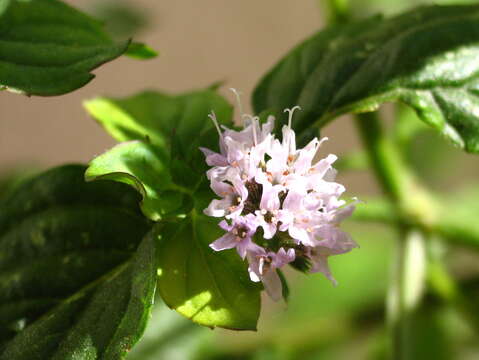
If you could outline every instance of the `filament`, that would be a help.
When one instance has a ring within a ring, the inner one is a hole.
[[[229,89],[234,93],[238,107],[240,115],[240,116],[242,119],[244,114],[241,100],[241,95],[236,89],[232,88]]]
[[[244,114],[243,113],[242,118],[245,118],[250,119],[251,125],[252,127],[254,144],[256,147],[257,143],[257,139],[256,126],[256,121],[260,120],[259,119],[258,117],[254,117],[248,114]]]
[[[288,117],[288,127],[291,129],[292,120],[293,114],[295,110],[301,110],[301,107],[297,105],[290,109],[285,109],[284,112],[288,112],[289,116]]]
[[[215,112],[213,110],[208,116],[213,122],[217,130],[220,137],[220,138],[222,137],[222,133],[219,126],[216,116]]]

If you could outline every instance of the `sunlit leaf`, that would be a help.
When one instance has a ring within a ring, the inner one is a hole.
[[[211,327],[221,327],[242,330],[255,330],[260,310],[260,287],[251,281],[246,270],[246,265],[234,251],[215,252],[207,245],[222,235],[221,229],[217,226],[216,221],[203,215],[193,215],[179,223],[167,223],[159,225],[159,272],[158,289],[163,299],[167,305],[197,323]]]
[[[193,204],[187,189],[183,189],[172,182],[170,172],[168,168],[169,162],[168,156],[164,153],[159,148],[145,142],[137,141],[132,141],[117,145],[110,150],[94,159],[84,175],[88,181],[106,179],[122,182],[131,185],[142,195],[143,199],[141,206],[144,213],[153,220],[158,220],[165,216],[176,211],[182,212],[183,207]]]
[[[141,60],[145,60],[150,59],[157,57],[158,53],[153,49],[147,45],[143,43],[135,42],[131,42],[125,54],[130,57],[133,58]]]

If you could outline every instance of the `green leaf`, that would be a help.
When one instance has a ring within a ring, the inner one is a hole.
[[[22,185],[0,204],[0,334],[0,359],[16,360],[21,359],[121,359],[140,338],[146,325],[153,299],[156,283],[156,241],[151,235],[141,241],[151,226],[142,216],[137,206],[138,195],[124,184],[101,182],[90,184],[82,182],[85,167],[72,165],[53,169]]]
[[[167,307],[158,297],[155,302],[154,308],[151,316],[162,320],[150,322],[140,343],[133,348],[127,359],[130,360],[149,360],[168,359],[172,358],[172,354],[178,359],[186,360],[193,359],[210,359],[207,357],[200,357],[199,354],[205,347],[209,348],[210,352],[214,352],[215,345],[214,340],[215,333],[195,324]]]
[[[70,92],[87,84],[94,76],[91,71],[106,62],[113,60],[125,52],[128,46],[129,41],[114,42],[103,29],[102,24],[77,10],[57,0],[36,0],[32,1],[11,1],[9,5],[5,3],[0,4],[5,10],[0,13],[0,87],[29,95],[52,96]]]
[[[6,171],[2,171],[0,174],[0,201],[10,192],[12,191],[24,181],[30,179],[30,177],[39,171],[33,167],[29,168],[22,166],[18,166],[20,167],[15,167]]]
[[[158,289],[163,299],[168,306],[197,323],[211,327],[220,327],[241,330],[255,330],[260,310],[260,287],[251,281],[246,270],[246,265],[234,251],[213,252],[208,245],[215,239],[223,235],[221,230],[210,217],[194,214],[179,223],[159,223],[159,270]]]
[[[476,59],[479,52],[479,5],[465,6],[432,6],[422,7],[389,19],[374,18],[342,27],[333,27],[320,32],[295,48],[266,75],[254,92],[253,101],[256,113],[270,108],[276,111],[299,104],[303,110],[297,114],[294,122],[297,130],[302,132],[313,124],[321,127],[337,116],[349,112],[365,112],[377,109],[380,104],[389,101],[401,101],[413,107],[421,119],[441,133],[452,142],[470,152],[479,152],[479,121],[477,117],[479,110],[479,65]]]
[[[213,124],[207,115],[214,111],[220,124],[231,125],[232,107],[219,95],[213,90],[208,89],[177,95],[171,95],[154,91],[146,91],[130,97],[120,99],[101,97],[86,101],[84,105],[89,114],[102,125],[111,136],[118,141],[142,140],[149,139],[151,143],[164,148],[170,148],[173,137],[177,138],[185,154],[196,146],[217,147],[218,139]]]
[[[65,165],[45,172],[29,181],[23,181],[22,185],[9,194],[0,204],[1,209],[0,216],[0,235],[27,217],[32,216],[46,209],[65,207],[72,205],[93,205],[100,204],[108,207],[125,209],[140,214],[138,207],[139,195],[124,185],[111,182],[100,182],[93,184],[86,184],[83,177],[86,167],[82,165]]]
[[[183,212],[192,201],[187,190],[183,189],[172,182],[170,173],[168,168],[169,160],[167,156],[160,148],[141,141],[131,141],[117,145],[110,150],[94,159],[85,173],[85,177],[87,181],[106,179],[125,183],[134,187],[143,197],[141,207],[145,215],[154,220],[158,220],[172,214],[176,211]]]
[[[151,25],[151,18],[154,14],[146,7],[138,6],[133,2],[128,0],[104,0],[100,1],[96,1],[90,4],[88,12],[93,15],[104,23],[107,30],[116,38],[128,38],[135,37],[146,29]]]
[[[203,147],[218,149],[218,135],[212,122],[208,117],[211,111],[215,112],[220,123],[230,125],[232,114],[232,107],[213,90],[208,89],[175,96],[149,91],[124,99],[97,98],[84,103],[87,110],[118,141],[142,140],[119,145],[92,161],[86,175],[88,180],[103,178],[125,182],[135,187],[144,197],[142,208],[145,214],[154,221],[174,214],[183,214],[192,207],[191,195],[204,180],[207,167],[204,156],[198,148]]]
[[[158,56],[158,53],[153,49],[147,45],[143,43],[137,42],[131,42],[126,52],[126,55],[132,58],[133,58],[141,60],[145,60],[154,58]]]

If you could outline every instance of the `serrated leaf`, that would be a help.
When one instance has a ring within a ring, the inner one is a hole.
[[[255,330],[260,310],[260,287],[251,281],[246,270],[246,265],[234,251],[213,252],[208,245],[215,239],[221,236],[221,230],[210,217],[194,214],[179,223],[159,223],[159,270],[158,289],[166,304],[184,316],[199,324],[211,327],[221,327],[240,330]]]
[[[178,211],[183,212],[185,205],[187,209],[193,205],[187,190],[180,188],[172,182],[170,172],[168,168],[169,160],[167,155],[160,148],[141,141],[130,141],[118,145],[93,160],[85,173],[85,177],[87,181],[106,179],[125,183],[134,187],[143,197],[141,207],[145,215],[154,220],[158,220],[167,215],[173,214]]]
[[[106,181],[87,184],[82,181],[85,167],[72,165],[53,169],[23,184],[0,204],[0,329],[0,359],[16,360],[25,359],[121,359],[140,337],[145,326],[153,299],[156,281],[156,251],[154,239],[150,236],[141,241],[151,226],[142,216],[137,206],[138,195],[125,185]]]
[[[116,58],[126,51],[129,41],[114,42],[104,30],[102,24],[79,11],[57,0],[35,0],[33,1],[13,1],[0,4],[5,9],[0,14],[0,87],[30,95],[50,96],[63,94],[74,90],[87,84],[94,76],[91,71],[102,64]]]
[[[479,65],[475,59],[479,53],[479,5],[464,6],[432,6],[422,7],[389,19],[374,18],[347,26],[330,28],[320,32],[291,51],[261,82],[255,90],[253,101],[256,113],[270,108],[278,111],[298,104],[304,109],[295,116],[295,127],[300,133],[315,123],[319,128],[343,113],[373,111],[382,103],[388,101],[401,101],[413,107],[421,119],[439,131],[452,142],[470,152],[479,152],[479,97]]]

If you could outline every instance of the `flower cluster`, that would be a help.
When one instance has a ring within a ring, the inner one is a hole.
[[[207,173],[211,188],[220,199],[213,199],[204,214],[224,219],[218,225],[227,232],[209,246],[216,251],[235,248],[240,256],[248,261],[250,278],[254,282],[262,281],[267,292],[275,301],[281,298],[282,288],[277,270],[288,263],[299,269],[323,273],[335,284],[327,263],[327,257],[344,253],[357,246],[350,236],[338,228],[339,223],[354,211],[354,204],[338,199],[345,190],[344,186],[333,181],[337,172],[331,167],[337,158],[334,154],[317,161],[318,150],[323,140],[314,139],[302,149],[296,149],[295,134],[291,127],[293,112],[300,107],[284,110],[289,113],[288,125],[283,126],[281,142],[272,133],[275,118],[270,116],[262,126],[258,118],[244,113],[245,127],[239,132],[224,127],[222,132],[213,112],[210,116],[219,132],[220,154],[202,147],[207,164],[212,167]]]

